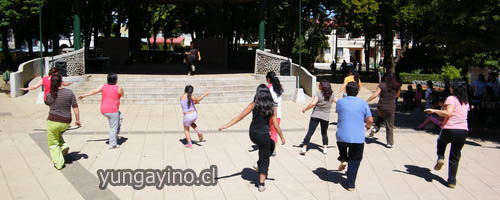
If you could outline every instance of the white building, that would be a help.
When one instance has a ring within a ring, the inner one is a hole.
[[[380,42],[381,38],[379,34],[376,39],[377,43],[376,45],[375,38],[371,40],[370,45],[370,51],[369,55],[365,55],[364,48],[365,38],[363,36],[356,38],[352,38],[350,34],[336,35],[336,30],[334,30],[331,35],[328,35],[329,48],[323,49],[322,54],[318,56],[319,60],[326,63],[331,63],[335,58],[335,48],[337,48],[337,64],[341,64],[344,60],[348,63],[355,62],[353,61],[361,62],[361,64],[365,65],[365,56],[369,56],[371,66],[375,63],[379,63],[383,58],[383,50],[382,45]],[[400,52],[401,46],[400,40],[396,34],[393,43],[393,56],[397,56]]]

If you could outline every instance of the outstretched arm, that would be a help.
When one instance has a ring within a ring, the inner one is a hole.
[[[79,96],[80,101],[81,100],[86,97],[89,96],[94,95],[102,91],[104,85],[102,85],[97,88],[83,95]]]
[[[26,91],[30,90],[34,90],[38,88],[43,85],[43,83],[41,79],[36,85],[28,87],[29,88],[20,88],[20,90]]]
[[[195,104],[199,104],[201,100],[202,100],[211,93],[209,92],[205,92],[204,94],[198,97],[192,97],[192,99]]]
[[[237,123],[249,114],[253,109],[255,105],[256,104],[252,102],[246,107],[244,111],[234,118],[227,124],[219,128],[219,131],[221,131],[230,127]]]
[[[73,83],[71,82],[64,82],[64,80],[61,84],[64,86],[69,86]]]
[[[340,91],[336,94],[339,94],[345,92],[345,91],[347,84],[348,83],[344,83],[341,89],[342,90],[338,90]]]
[[[312,100],[311,101],[308,106],[307,106],[303,109],[302,110],[303,113],[312,108],[318,103],[318,99],[317,96],[314,96]]]
[[[454,115],[453,114],[454,109],[453,105],[446,105],[446,109],[445,110],[431,109],[427,109],[423,111],[429,114],[430,114],[434,113],[442,117],[448,118]]]
[[[378,96],[380,95],[381,91],[381,89],[379,88],[377,88],[376,92],[365,101],[369,102],[373,100]]]

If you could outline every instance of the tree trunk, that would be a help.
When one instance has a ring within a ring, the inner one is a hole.
[[[370,48],[371,50],[370,44],[371,40],[371,36],[367,35],[365,37],[365,43],[364,47],[365,45],[364,52],[365,50],[365,55],[364,59],[365,58],[366,71],[367,75],[369,73],[370,59]]]
[[[8,43],[9,33],[8,29],[3,29],[1,30],[2,42],[2,51],[4,56],[4,60],[8,70],[11,71],[12,71],[11,65],[12,59],[10,54],[9,51]]]
[[[387,25],[392,23],[389,22],[384,25],[384,32],[383,37],[384,45],[383,43],[384,53],[384,60],[383,62],[385,66],[386,70],[390,71],[393,73],[395,72],[395,68],[393,56],[393,38],[392,25]]]
[[[28,54],[30,58],[34,55],[33,52],[33,42],[31,38],[29,38],[28,40],[27,38],[28,48],[29,48],[28,52],[29,52]]]

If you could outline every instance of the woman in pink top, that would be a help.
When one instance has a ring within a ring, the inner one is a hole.
[[[47,94],[50,93],[51,84],[51,80],[50,77],[54,75],[59,74],[59,71],[55,68],[53,68],[49,70],[49,75],[44,77],[36,84],[27,88],[19,88],[24,91],[39,89],[38,88],[43,85],[44,87],[44,95],[43,93],[44,100],[45,102]],[[63,82],[60,84],[63,86],[68,86],[72,84],[73,83]]]
[[[460,80],[452,80],[450,91],[451,95],[445,101],[443,110],[431,109],[426,109],[425,112],[430,114],[434,113],[444,118],[442,126],[441,125],[442,130],[437,142],[437,151],[438,159],[434,169],[436,170],[440,170],[444,163],[444,154],[448,143],[451,143],[451,147],[449,159],[448,187],[455,188],[456,184],[456,175],[461,154],[461,150],[465,143],[468,130],[467,116],[470,108],[469,105],[469,100],[467,94],[467,88],[466,83]]]
[[[109,148],[111,149],[120,147],[117,143],[117,137],[120,131],[122,116],[121,118],[121,113],[119,110],[120,103],[120,99],[124,94],[123,89],[117,85],[117,75],[113,73],[107,75],[107,84],[104,84],[93,90],[79,97],[80,100],[88,96],[94,95],[101,92],[102,93],[101,104],[101,113],[107,118],[110,127],[109,134]]]

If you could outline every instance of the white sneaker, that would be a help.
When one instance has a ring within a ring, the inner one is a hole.
[[[376,132],[377,134],[377,131],[375,127],[374,127],[370,129],[370,133],[369,136],[372,137],[373,137]]]
[[[258,190],[260,192],[264,192],[266,188],[264,185],[259,185]]]
[[[195,65],[191,65],[191,68],[194,73],[195,70]]]
[[[300,154],[303,155],[305,155],[307,151],[307,147],[305,146],[303,147],[302,148]]]
[[[386,148],[392,148],[394,146],[390,144],[385,145],[388,147]]]
[[[327,154],[328,153],[328,149],[327,146],[324,146],[323,149],[323,154]]]
[[[121,147],[119,146],[121,145],[116,145],[114,146],[110,146],[109,149],[113,149]]]

